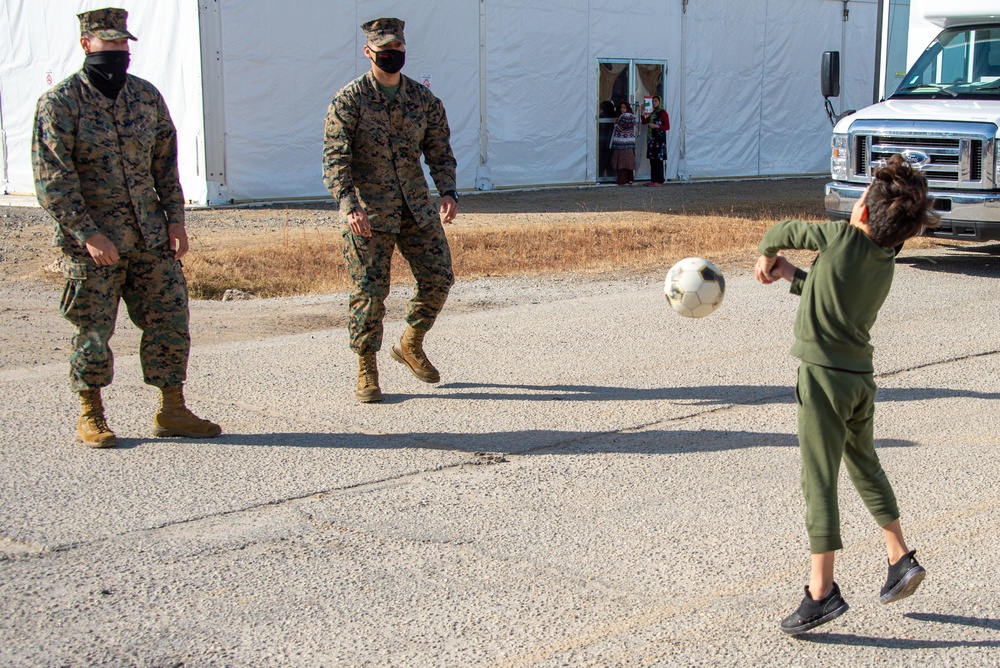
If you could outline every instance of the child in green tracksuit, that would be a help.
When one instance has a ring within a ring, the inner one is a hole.
[[[754,276],[765,285],[784,277],[792,283],[792,292],[801,296],[795,324],[795,342],[790,353],[801,360],[797,380],[798,432],[802,464],[801,482],[806,504],[806,522],[811,554],[811,574],[805,597],[796,611],[781,622],[782,632],[799,634],[834,619],[849,609],[833,578],[835,550],[842,549],[837,494],[838,473],[842,459],[865,505],[883,531],[888,551],[889,573],[880,598],[884,604],[912,595],[926,574],[904,542],[896,499],[873,446],[873,420],[875,395],[870,330],[889,291],[894,271],[895,247],[938,222],[928,199],[926,178],[898,154],[876,171],[871,185],[855,205],[849,222],[808,223],[788,220],[770,228],[761,240]],[[797,268],[777,252],[783,249],[807,249],[819,252],[809,273]]]

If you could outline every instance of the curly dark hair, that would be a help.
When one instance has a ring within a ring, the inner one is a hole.
[[[941,221],[933,209],[933,198],[929,197],[927,181],[923,173],[916,169],[901,155],[895,154],[874,172],[873,180],[866,194],[864,203],[868,209],[868,221],[869,235],[875,243],[884,248],[892,248],[921,233],[926,228],[936,227]]]

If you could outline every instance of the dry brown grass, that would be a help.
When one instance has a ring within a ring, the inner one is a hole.
[[[454,234],[452,244],[457,274],[471,276],[577,272],[602,272],[622,270],[644,271],[669,265],[682,257],[690,255],[724,256],[754,246],[768,223],[758,221],[717,217],[661,215],[647,216],[636,222],[618,222],[582,224],[564,223],[540,227],[520,225],[504,229],[480,230],[470,234]]]
[[[200,299],[220,298],[228,289],[237,289],[262,297],[275,297],[338,291],[347,287],[347,276],[340,244],[340,236],[329,230],[293,231],[286,227],[281,234],[266,234],[238,245],[230,243],[211,243],[199,250],[193,250],[184,260],[186,278],[191,296]]]
[[[657,200],[617,202],[610,198],[635,194],[603,191],[585,202],[582,195],[562,195],[554,200],[543,193],[533,198],[471,198],[457,224],[446,227],[458,280],[490,276],[664,271],[681,258],[694,255],[708,257],[722,266],[743,269],[752,266],[756,247],[764,231],[775,222],[789,217],[817,221],[825,219],[817,197],[751,199],[746,193],[761,189],[758,183],[732,193],[732,200],[701,207],[682,203],[669,211]],[[193,298],[219,298],[227,289],[234,288],[266,298],[349,290],[338,227],[330,224],[319,225],[299,210],[291,223],[288,211],[260,211],[244,215],[275,218],[284,214],[284,226],[280,231],[243,235],[232,234],[197,240],[185,261],[185,271]],[[412,274],[397,252],[392,267],[393,283],[412,282]],[[920,239],[909,242],[908,249],[934,243]],[[582,208],[597,202],[592,210]]]
[[[638,222],[568,223],[463,228],[458,226],[447,229],[457,278],[564,273],[595,273],[627,270],[641,272],[667,267],[684,256],[698,255],[721,259],[753,249],[770,221],[728,217],[645,214]],[[339,291],[349,288],[339,233],[331,229],[291,230],[287,228],[280,234],[267,235],[251,245],[211,247],[190,254],[185,261],[185,271],[193,298],[217,298],[232,287],[263,297],[273,297]],[[412,276],[397,252],[392,266],[393,282],[412,282]]]

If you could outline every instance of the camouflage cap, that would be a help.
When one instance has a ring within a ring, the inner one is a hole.
[[[368,43],[378,47],[381,47],[392,42],[397,41],[405,45],[404,32],[403,34],[404,21],[396,18],[380,18],[367,22],[360,27],[366,35]]]
[[[80,13],[79,15],[81,34],[88,33],[92,34],[103,40],[113,41],[124,39],[138,40],[126,29],[126,22],[128,14],[126,10],[118,8],[106,8]]]

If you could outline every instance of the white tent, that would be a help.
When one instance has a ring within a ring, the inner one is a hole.
[[[612,88],[635,102],[660,85],[670,118],[668,178],[748,177],[826,173],[830,130],[818,89],[821,51],[840,50],[845,73],[841,105],[856,108],[871,103],[878,0],[619,0],[615,2],[568,0],[443,0],[418,4],[396,0],[179,0],[155,3],[142,0],[0,0],[0,20],[10,41],[0,42],[0,184],[5,193],[33,193],[30,159],[31,124],[36,100],[46,88],[81,67],[77,12],[113,5],[129,10],[129,28],[135,35],[131,72],[152,82],[163,92],[179,130],[182,181],[188,201],[201,204],[328,197],[321,178],[322,128],[327,106],[335,91],[368,69],[359,24],[378,16],[396,16],[406,21],[407,63],[403,73],[429,84],[448,110],[460,190],[600,182],[599,102]],[[649,167],[640,149],[640,172]]]

